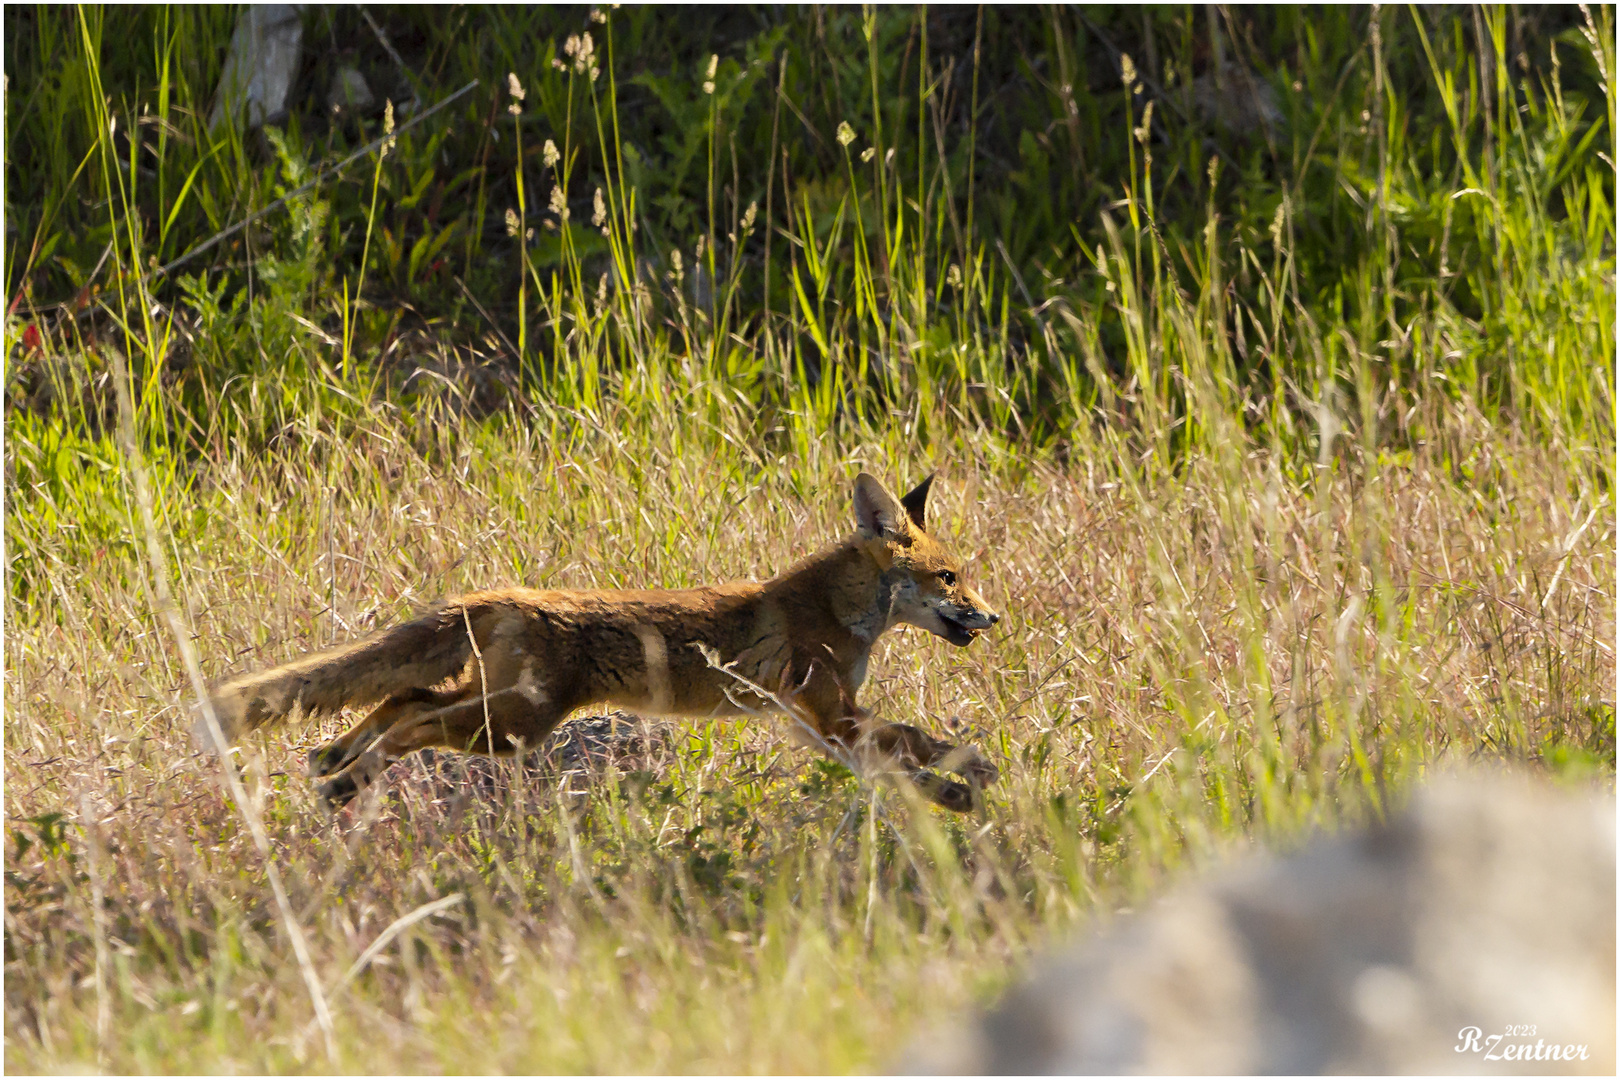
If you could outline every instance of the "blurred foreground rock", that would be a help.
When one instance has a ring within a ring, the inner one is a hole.
[[[1246,861],[1188,886],[1042,967],[990,1012],[916,1048],[905,1066],[920,1072],[1013,1073],[1615,1073],[1615,810],[1612,796],[1571,793],[1515,777],[1489,774],[1445,777],[1419,790],[1411,805],[1380,828],[1317,838],[1295,856]]]

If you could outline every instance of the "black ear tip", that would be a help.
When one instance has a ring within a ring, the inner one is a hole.
[[[908,493],[908,497],[923,497],[928,493],[937,474],[933,473],[929,473]]]
[[[932,472],[900,500],[913,522],[918,528],[924,527],[924,513],[928,493],[935,476]]]

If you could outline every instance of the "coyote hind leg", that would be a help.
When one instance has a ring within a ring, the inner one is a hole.
[[[536,747],[570,710],[564,703],[537,703],[520,694],[499,691],[486,697],[475,689],[463,688],[435,696],[432,702],[406,703],[393,715],[394,722],[351,749],[344,766],[331,772],[317,790],[334,807],[344,804],[379,777],[395,761],[415,751],[433,746],[484,754],[508,754],[519,746]]]
[[[414,713],[420,709],[430,711],[452,704],[459,697],[460,691],[434,691],[424,688],[416,688],[392,696],[339,737],[311,751],[308,756],[309,775],[313,777],[327,776],[342,770],[380,738],[409,711]]]

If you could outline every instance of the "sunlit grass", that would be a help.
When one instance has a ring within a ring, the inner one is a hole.
[[[886,139],[927,150],[898,164],[852,140],[832,173],[729,223],[709,209],[679,262],[656,244],[620,140],[614,67],[529,78],[521,112],[496,114],[518,143],[521,118],[565,105],[596,129],[603,200],[600,225],[518,241],[476,286],[515,357],[432,322],[405,334],[376,282],[415,274],[391,187],[444,148],[405,141],[365,177],[372,204],[358,211],[328,190],[291,202],[247,295],[226,272],[153,287],[134,272],[173,243],[140,224],[149,176],[126,168],[102,89],[98,13],[85,12],[70,73],[40,107],[92,110],[90,156],[113,267],[94,317],[55,323],[7,414],[6,1066],[15,1071],[855,1071],[887,1068],[916,1029],[996,989],[1033,947],[1155,893],[1170,878],[1223,851],[1380,816],[1435,766],[1483,758],[1612,786],[1614,767],[1613,371],[1591,361],[1613,350],[1613,177],[1570,141],[1607,128],[1546,92],[1528,112],[1458,113],[1452,159],[1406,145],[1397,94],[1355,157],[1317,160],[1363,196],[1367,240],[1326,297],[1309,288],[1322,209],[1293,186],[1259,225],[1226,208],[1198,132],[1167,148],[1122,100],[1120,202],[1096,209],[1073,235],[1073,282],[1046,280],[942,191],[964,179],[917,115]],[[160,612],[165,578],[206,676],[216,678],[348,639],[456,591],[502,584],[565,588],[686,585],[771,574],[852,528],[851,478],[864,467],[900,487],[938,470],[931,520],[1005,621],[965,651],[911,630],[884,639],[862,698],[877,716],[977,744],[1003,769],[983,816],[954,818],[820,760],[774,719],[678,722],[615,767],[574,775],[440,758],[398,764],[377,798],[329,818],[302,776],[303,753],[342,723],[277,728],[233,755],[251,799],[233,807],[213,758],[196,753],[183,653]],[[728,59],[688,134],[716,185],[725,94],[747,74]],[[235,143],[218,151],[244,189],[301,176],[306,148],[287,137],[260,168]],[[895,93],[875,16],[858,59],[863,94]],[[330,1058],[287,928],[299,926],[335,1027]],[[1477,58],[1455,42],[1431,43],[1426,79],[1470,78]],[[525,234],[557,176],[513,171]],[[247,823],[261,819],[290,900],[281,912]],[[1415,251],[1436,214],[1473,245]],[[111,387],[128,364],[133,398],[122,416]],[[149,486],[156,551],[149,548],[137,475]],[[1365,160],[1385,160],[1390,184],[1369,187]],[[751,262],[774,229],[774,272]],[[51,167],[66,191],[71,156],[58,148]],[[394,920],[444,904],[385,939]],[[22,322],[6,329],[16,374]],[[355,236],[332,244],[334,213]]]
[[[1132,453],[1102,440],[1068,462],[1005,453],[970,434],[921,449],[897,430],[813,443],[810,454],[781,456],[745,440],[752,417],[714,384],[720,421],[708,429],[669,414],[543,412],[539,419],[438,426],[423,447],[384,412],[339,435],[308,429],[289,453],[233,454],[189,491],[171,487],[163,511],[191,622],[211,675],[277,661],[390,620],[431,597],[497,582],[587,588],[764,576],[850,526],[848,479],[860,465],[903,479],[940,468],[939,528],[969,554],[972,576],[1009,616],[998,633],[961,652],[917,633],[896,633],[876,656],[868,702],[882,718],[964,733],[1002,762],[1004,777],[982,821],[941,816],[819,765],[775,720],[679,724],[670,754],[562,799],[544,779],[479,791],[399,765],[382,800],[329,823],[300,775],[301,752],[331,730],[281,729],[243,756],[322,975],[330,986],[385,924],[416,906],[459,891],[466,901],[410,929],[333,1002],[342,1057],[326,1063],[251,844],[186,735],[184,679],[144,594],[141,560],[13,515],[9,543],[38,566],[39,592],[13,597],[8,624],[9,1063],[12,1068],[214,1069],[845,1070],[887,1062],[898,1033],[994,984],[1031,943],[1085,915],[1139,899],[1179,865],[1252,834],[1287,840],[1305,826],[1366,817],[1434,763],[1485,754],[1577,774],[1612,772],[1612,518],[1548,451],[1465,412],[1431,416],[1435,448],[1372,462],[1348,441],[1314,482],[1293,479],[1277,456],[1236,446],[1146,484]],[[105,891],[107,959],[98,993],[91,887]],[[97,1043],[98,995],[112,1025]],[[1493,482],[1459,486],[1454,469]]]

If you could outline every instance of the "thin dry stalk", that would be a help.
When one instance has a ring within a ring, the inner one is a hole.
[[[212,704],[190,634],[175,603],[170,587],[167,562],[155,521],[150,482],[138,442],[124,356],[110,349],[120,421],[119,429],[140,515],[153,607],[172,635],[196,699],[196,706],[215,751],[226,786],[261,855],[278,910],[291,943],[317,1020],[322,1030],[328,1061],[336,1063],[338,1054],[332,1018],[302,930],[294,914],[257,807],[252,803],[230,756],[230,748]]]

